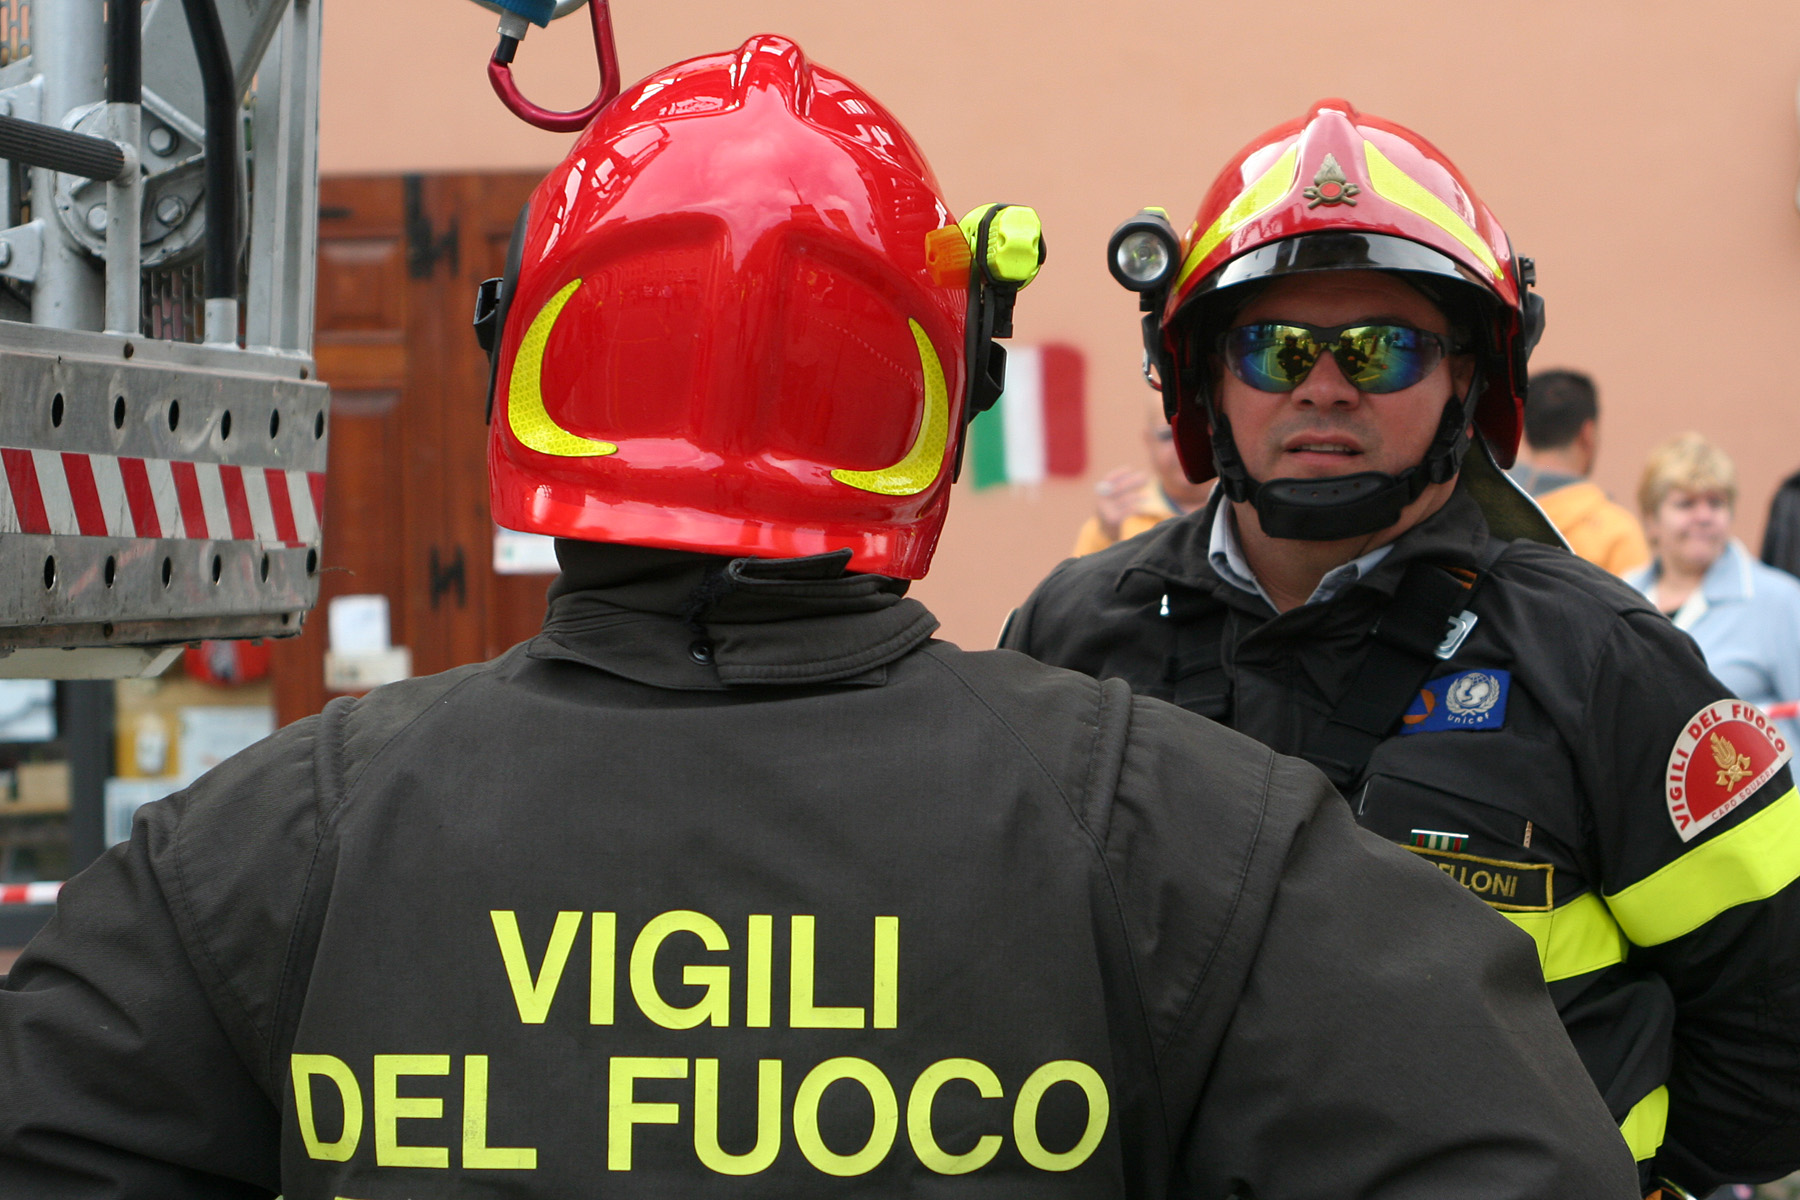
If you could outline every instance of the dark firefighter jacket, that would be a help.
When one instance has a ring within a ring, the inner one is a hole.
[[[1800,1167],[1800,887],[1800,805],[1785,767],[1759,783],[1753,772],[1714,768],[1711,729],[1701,729],[1693,770],[1704,785],[1734,783],[1733,811],[1685,841],[1678,831],[1670,778],[1678,747],[1701,713],[1729,693],[1708,673],[1693,643],[1619,580],[1563,551],[1522,541],[1507,547],[1472,594],[1476,624],[1378,746],[1346,796],[1361,825],[1409,848],[1500,910],[1535,938],[1552,995],[1580,1053],[1639,1161],[1699,1192],[1722,1180],[1763,1179]],[[1040,659],[1167,698],[1177,623],[1225,607],[1219,650],[1232,691],[1228,723],[1281,753],[1297,754],[1311,744],[1356,677],[1374,626],[1415,561],[1473,570],[1500,552],[1475,501],[1459,488],[1441,511],[1402,536],[1374,571],[1333,600],[1276,615],[1266,602],[1220,580],[1207,559],[1213,506],[1091,557],[1063,563],[1013,617],[1002,643]]]
[[[0,990],[0,1195],[10,1198],[355,1198],[1193,1197],[1627,1200],[1633,1167],[1558,1026],[1524,938],[1426,865],[1358,830],[1315,770],[1178,710],[1008,653],[969,654],[929,638],[936,620],[889,579],[839,575],[842,558],[762,566],[656,551],[570,546],[543,634],[492,662],[385,688],[294,725],[142,814],[131,838],[65,889],[56,916]]]

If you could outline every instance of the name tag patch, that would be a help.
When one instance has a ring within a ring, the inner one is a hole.
[[[1399,733],[1405,735],[1436,731],[1498,729],[1504,725],[1511,674],[1505,669],[1485,668],[1442,676],[1427,682],[1404,714]]]
[[[1430,862],[1465,888],[1497,909],[1512,911],[1549,911],[1554,907],[1553,865],[1548,863],[1523,863],[1434,850],[1416,844],[1404,847]]]

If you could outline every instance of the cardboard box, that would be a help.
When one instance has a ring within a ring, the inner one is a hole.
[[[55,812],[68,810],[70,806],[70,771],[68,762],[22,762],[15,768],[16,780],[16,797],[7,808],[13,811]]]

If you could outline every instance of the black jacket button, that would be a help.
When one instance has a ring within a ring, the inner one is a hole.
[[[689,648],[690,657],[697,663],[704,665],[711,664],[714,660],[714,646],[709,640],[699,640],[692,643]]]

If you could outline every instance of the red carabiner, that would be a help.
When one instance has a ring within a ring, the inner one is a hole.
[[[591,104],[571,112],[559,112],[541,107],[524,98],[512,77],[510,62],[502,59],[506,44],[496,50],[489,63],[488,75],[495,92],[510,111],[529,124],[547,131],[561,133],[580,132],[619,93],[621,86],[610,9],[609,0],[588,0],[601,79],[599,94]]]

